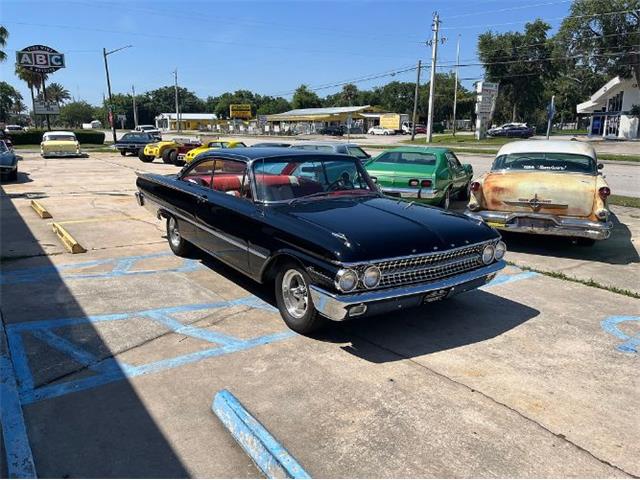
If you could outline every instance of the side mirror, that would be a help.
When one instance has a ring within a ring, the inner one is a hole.
[[[597,168],[598,170],[602,170],[604,168],[604,164],[600,163],[598,163]]]

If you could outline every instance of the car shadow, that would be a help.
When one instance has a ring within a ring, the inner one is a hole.
[[[616,265],[626,265],[640,262],[640,257],[632,242],[632,231],[613,214],[611,214],[611,219],[614,224],[610,239],[598,241],[592,246],[582,246],[565,237],[538,235],[510,232],[501,232],[509,250],[515,252],[598,262]]]
[[[102,372],[88,357],[112,358],[113,354],[64,280],[16,208],[13,200],[1,187],[0,204],[2,213],[0,221],[0,243],[21,241],[30,248],[23,260],[3,261],[0,294],[1,328],[7,332],[9,350],[22,400],[26,429],[38,476],[45,478],[129,478],[155,477],[187,478],[190,474],[118,364],[113,361],[107,373],[118,381],[96,385],[92,388],[54,393],[58,389],[85,379],[101,380]],[[25,452],[17,427],[22,421],[16,410],[2,414],[4,454]],[[28,283],[18,282],[12,272],[23,268],[34,269],[39,273]],[[59,327],[59,319],[73,318],[82,328]],[[9,479],[6,462],[0,460],[0,477]],[[98,298],[104,293],[98,290],[92,294]],[[19,266],[25,260],[30,267]],[[81,356],[76,348],[85,351]]]
[[[432,303],[420,308],[414,308],[372,317],[367,317],[341,322],[328,322],[325,328],[310,336],[319,341],[347,345],[341,347],[344,351],[373,363],[382,363],[425,355],[481,342],[494,338],[536,317],[541,312],[530,307],[483,290],[475,290],[443,301]],[[193,255],[206,266],[266,302],[277,308],[272,284],[258,284],[204,252]]]

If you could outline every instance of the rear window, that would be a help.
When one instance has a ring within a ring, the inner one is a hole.
[[[584,155],[564,153],[546,153],[533,152],[529,153],[517,153],[498,156],[494,162],[492,170],[544,171],[554,172],[583,173],[593,174],[597,173],[597,167],[596,162],[593,158]]]
[[[432,166],[436,164],[436,158],[435,154],[423,152],[387,152],[382,154],[376,159],[376,163],[380,162],[384,163],[403,164]]]
[[[324,145],[296,145],[295,148],[297,149],[318,151],[332,153],[334,152],[334,148],[332,146]]]

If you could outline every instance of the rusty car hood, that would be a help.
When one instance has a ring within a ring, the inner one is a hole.
[[[590,215],[593,209],[597,179],[597,175],[571,173],[532,172],[492,172],[486,175],[482,184],[482,189],[484,206],[489,210],[517,212],[527,212],[544,213],[556,215],[585,217]]]

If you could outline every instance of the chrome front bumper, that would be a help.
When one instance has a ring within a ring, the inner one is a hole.
[[[508,231],[561,236],[587,238],[597,240],[604,240],[609,238],[614,224],[610,221],[598,222],[580,218],[556,216],[547,214],[491,211],[482,211],[474,212],[466,209],[465,214],[472,218],[483,221],[493,228]],[[536,226],[534,221],[543,221],[546,225]]]
[[[504,261],[499,261],[490,265],[468,272],[433,282],[410,285],[388,289],[349,294],[335,294],[327,291],[315,285],[310,285],[310,293],[315,308],[324,316],[336,322],[363,315],[374,315],[409,307],[415,307],[434,300],[446,298],[456,294],[475,289],[491,281],[499,271],[507,265]],[[428,294],[436,295],[432,297]]]
[[[411,188],[381,187],[383,192],[383,193],[398,196],[398,195],[402,198],[427,199],[434,199],[439,195],[439,191],[429,188]]]

